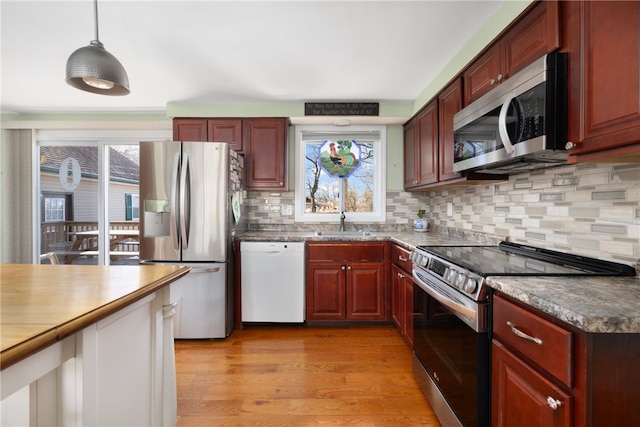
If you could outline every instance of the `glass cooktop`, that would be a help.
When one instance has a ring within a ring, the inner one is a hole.
[[[558,275],[558,276],[585,275],[635,275],[635,270],[631,266],[570,254],[506,242],[502,242],[499,246],[419,246],[420,249],[483,276],[498,275],[531,276]]]

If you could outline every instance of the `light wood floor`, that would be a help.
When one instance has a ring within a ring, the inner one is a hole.
[[[418,425],[440,427],[439,423],[414,380],[411,369],[411,351],[393,326],[355,327],[250,326],[235,332],[225,340],[201,341],[176,341],[176,354],[178,403],[178,426],[385,426]]]

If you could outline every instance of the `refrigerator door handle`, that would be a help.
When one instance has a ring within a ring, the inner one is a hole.
[[[183,153],[183,158],[180,176],[180,225],[182,232],[182,249],[184,250],[188,249],[189,244],[190,226],[190,159],[188,154]]]
[[[173,180],[171,194],[171,211],[170,216],[171,232],[173,247],[175,250],[179,250],[179,240],[180,232],[179,219],[176,214],[179,210],[178,202],[180,183],[179,184],[180,162],[180,154],[179,152],[175,155],[173,167],[173,171],[171,176]]]

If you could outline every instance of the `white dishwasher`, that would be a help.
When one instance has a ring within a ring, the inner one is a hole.
[[[305,242],[248,242],[242,241],[240,246],[241,264],[241,317],[244,322],[304,323],[305,313]]]

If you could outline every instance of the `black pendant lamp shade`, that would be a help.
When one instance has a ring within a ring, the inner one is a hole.
[[[89,45],[78,49],[71,54],[66,65],[66,82],[72,86],[85,91],[105,95],[120,96],[129,94],[129,83],[127,74],[121,63],[111,54],[106,50],[98,38],[98,23],[97,0],[94,1],[96,38]]]

